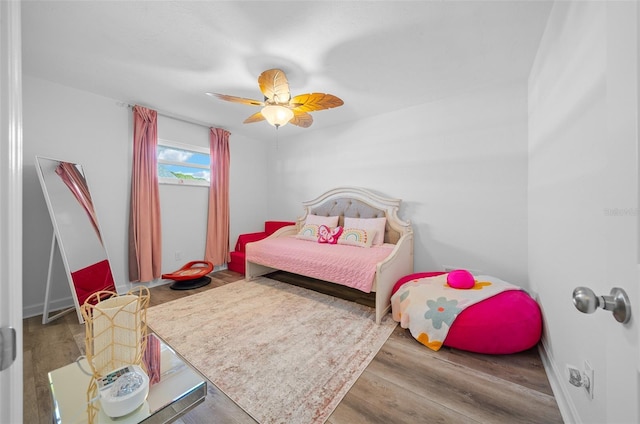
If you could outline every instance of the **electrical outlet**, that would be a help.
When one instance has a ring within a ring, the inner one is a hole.
[[[594,388],[594,370],[588,360],[584,360],[584,379],[586,380],[583,386],[590,400],[594,398],[593,394]]]
[[[175,261],[181,261],[182,259],[182,252],[180,251],[175,251],[174,255]]]
[[[581,387],[582,385],[582,374],[578,368],[572,365],[567,364],[566,367],[566,375],[568,380],[570,384],[577,387]]]
[[[582,371],[578,368],[572,365],[566,365],[566,370],[568,382],[572,385],[576,387],[583,387],[589,399],[593,399],[593,393],[594,371],[589,362],[585,360],[584,365],[584,371]]]

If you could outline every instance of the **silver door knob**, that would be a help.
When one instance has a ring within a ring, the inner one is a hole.
[[[631,309],[629,299],[626,293],[623,289],[616,287],[612,288],[609,296],[597,296],[590,288],[584,287],[577,287],[573,292],[573,303],[578,310],[584,313],[593,313],[598,307],[612,312],[615,319],[623,324],[629,322],[631,315]]]
[[[0,371],[5,369],[12,365],[16,358],[16,332],[14,328],[8,327],[0,327]]]

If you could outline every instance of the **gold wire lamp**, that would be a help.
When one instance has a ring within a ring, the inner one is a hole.
[[[143,358],[146,347],[147,337],[146,314],[151,292],[145,287],[140,286],[131,290],[126,295],[119,295],[115,292],[107,291],[97,292],[90,296],[80,308],[85,321],[85,348],[87,361],[91,369],[92,377],[87,392],[88,409],[88,422],[93,424],[99,409],[94,403],[98,395],[98,381],[112,371],[128,365],[137,365],[145,369]]]

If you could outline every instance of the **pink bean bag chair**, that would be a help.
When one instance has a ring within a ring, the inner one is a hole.
[[[542,331],[542,319],[539,306],[526,292],[519,290],[509,290],[484,300],[465,309],[457,316],[450,329],[444,342],[445,346],[478,353],[489,354],[509,354],[527,350],[533,347],[539,342]],[[398,280],[393,289],[392,294],[396,292],[406,282],[419,278],[431,277],[443,274],[445,272],[425,272],[408,275]],[[448,284],[454,287],[462,289],[469,286],[468,274],[454,272],[458,275],[448,276]]]

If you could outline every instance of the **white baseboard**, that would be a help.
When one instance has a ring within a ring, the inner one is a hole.
[[[564,422],[568,424],[582,424],[580,417],[574,403],[573,403],[569,394],[566,389],[566,387],[563,383],[564,379],[564,372],[557,367],[544,336],[543,335],[541,342],[538,346],[539,353],[552,390],[562,417]]]
[[[60,310],[74,307],[74,302],[70,295],[68,297],[56,300],[51,301],[49,306],[50,316],[52,311],[58,311]],[[23,319],[33,317],[38,315],[42,315],[44,310],[44,302],[31,305],[23,305]]]

